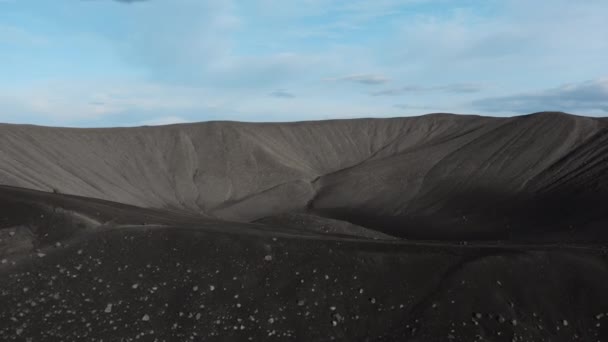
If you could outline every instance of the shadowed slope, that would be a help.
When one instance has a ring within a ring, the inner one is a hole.
[[[478,244],[465,245],[347,238],[339,232],[313,232],[331,220],[295,215],[288,219],[305,220],[301,231],[286,229],[280,217],[267,225],[219,222],[179,213],[139,208],[110,202],[28,190],[1,187],[0,192],[0,324],[0,341],[183,341],[187,340],[224,341],[300,340],[305,341],[531,341],[604,341],[608,335],[608,293],[608,269],[605,249],[598,246],[550,246]],[[166,222],[163,225],[141,225],[141,221]]]

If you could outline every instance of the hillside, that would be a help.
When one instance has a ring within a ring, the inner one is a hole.
[[[608,248],[608,209],[608,121],[559,113],[539,113],[520,117],[504,118],[435,114],[422,117],[263,124],[215,122],[156,127],[79,129],[0,124],[0,341],[286,341],[557,341],[603,341],[608,339]]]
[[[597,236],[597,222],[605,222],[607,217],[599,214],[598,202],[607,197],[607,124],[605,120],[558,113],[543,112],[519,117],[503,118],[442,114],[386,119],[362,119],[283,123],[212,122],[153,127],[91,129],[57,128],[22,125],[0,125],[0,184],[102,199],[142,207],[183,211],[228,220],[247,222],[288,213],[308,213],[346,221],[397,236],[416,238],[504,238],[529,231],[562,232],[576,230],[587,236]],[[585,208],[573,218],[568,212],[568,207]]]

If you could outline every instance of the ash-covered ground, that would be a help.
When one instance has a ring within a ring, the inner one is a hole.
[[[604,341],[608,339],[608,259],[606,224],[608,220],[608,121],[559,113],[539,113],[510,119],[439,114],[410,118],[347,120],[267,124],[221,122],[137,128],[75,129],[0,124],[0,339],[8,341],[242,341]]]

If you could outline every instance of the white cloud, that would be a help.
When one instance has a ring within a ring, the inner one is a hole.
[[[128,4],[140,2],[147,1],[149,0],[113,0],[115,1],[123,3],[128,3]]]
[[[535,68],[552,68],[556,65],[569,66],[573,57],[584,58],[586,54],[597,58],[600,51],[607,52],[608,44],[604,34],[608,31],[608,5],[602,1],[573,2],[564,0],[548,1],[537,1],[510,0],[501,2],[487,2],[494,7],[491,14],[472,8],[458,8],[444,15],[417,14],[402,25],[399,32],[393,41],[395,48],[388,51],[392,56],[394,63],[404,64],[415,63],[415,67],[424,66],[424,73],[433,68],[439,72],[457,68],[467,67],[466,73],[471,69],[485,69],[494,74],[501,74],[518,67],[520,71]]]
[[[240,1],[187,0],[173,1],[153,0],[131,5],[121,5],[105,0],[101,8],[120,11],[112,30],[101,30],[93,24],[66,29],[68,39],[55,32],[46,37],[28,27],[0,27],[0,44],[44,44],[49,37],[54,44],[51,55],[63,61],[73,59],[74,68],[65,68],[65,79],[35,81],[22,78],[20,87],[6,83],[0,84],[0,121],[5,120],[7,110],[53,120],[60,123],[90,122],[114,116],[122,118],[132,114],[131,122],[176,118],[185,120],[212,117],[248,120],[279,120],[355,116],[388,116],[440,110],[461,112],[473,108],[496,113],[509,109],[513,112],[548,110],[558,107],[573,111],[601,111],[605,103],[565,88],[549,88],[573,80],[593,79],[608,73],[604,60],[608,52],[608,20],[608,2],[595,0],[576,2],[563,0],[547,1],[500,0],[454,2],[447,0],[305,0],[283,1],[274,0]],[[19,57],[6,48],[0,55],[9,57],[7,65],[18,65]],[[599,81],[590,81],[589,85],[575,84],[577,90],[592,88],[601,95]],[[98,70],[122,73],[113,79],[100,80]],[[39,58],[45,70],[54,64]],[[37,74],[26,66],[21,67],[25,74]]]
[[[608,78],[602,78],[600,79],[578,83],[568,84],[555,88],[540,91],[523,93],[507,96],[495,97],[480,99],[473,102],[474,107],[485,111],[496,112],[528,113],[542,111],[562,111],[578,113],[590,112],[595,113],[608,113]]]
[[[120,40],[119,50],[128,62],[138,67],[144,67],[153,77],[172,82],[200,82],[208,72],[213,71],[214,66],[232,57],[233,35],[240,25],[240,18],[234,14],[235,5],[231,0],[223,1],[202,0],[198,1],[187,0],[168,4],[162,1],[149,1],[143,6],[125,6],[124,12],[131,22],[131,29]]]
[[[163,85],[122,79],[93,80],[71,79],[51,80],[31,83],[20,87],[15,86],[1,88],[0,107],[20,108],[24,112],[44,118],[67,123],[76,121],[94,120],[131,111],[156,113],[159,112],[182,111],[195,108],[199,109],[208,108],[215,100],[206,101],[214,98],[209,91],[198,88]]]
[[[189,121],[183,118],[176,116],[168,116],[166,117],[161,117],[143,121],[139,124],[144,125],[154,126],[161,125],[166,125],[184,123],[189,122]]]
[[[21,122],[20,117],[40,123],[65,126],[120,125],[146,124],[151,125],[210,120],[281,121],[328,118],[350,116],[366,116],[383,115],[388,111],[397,112],[392,108],[381,105],[370,105],[360,101],[352,101],[348,106],[338,99],[328,99],[325,92],[313,93],[301,98],[295,97],[294,93],[283,89],[253,92],[249,89],[228,91],[211,87],[199,87],[148,83],[122,79],[95,80],[65,79],[31,84],[21,87],[0,88],[0,108],[4,109],[0,114],[0,121]],[[279,95],[290,101],[278,101],[271,97]],[[10,113],[20,113],[15,116]]]
[[[14,26],[0,25],[0,44],[17,45],[22,45],[41,46],[48,45],[49,41],[47,37],[32,33],[22,28]]]
[[[340,82],[340,81],[357,83],[367,85],[378,85],[387,83],[391,80],[381,75],[375,74],[354,74],[340,77],[330,78],[326,78],[325,81]]]
[[[395,88],[386,89],[370,93],[370,95],[375,96],[397,96],[409,93],[418,92],[435,92],[458,93],[462,94],[467,93],[474,93],[482,91],[485,87],[481,84],[465,83],[460,84],[451,84],[439,86],[433,86],[429,87],[414,85],[409,85],[401,87]]]
[[[269,95],[273,97],[280,98],[286,98],[286,99],[290,98],[294,98],[295,96],[294,94],[285,90],[280,89],[272,92]]]

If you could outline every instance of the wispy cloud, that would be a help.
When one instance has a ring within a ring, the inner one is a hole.
[[[166,117],[161,117],[148,120],[141,122],[141,125],[155,126],[160,125],[166,125],[184,123],[188,122],[189,121],[185,119],[177,116],[168,116]]]
[[[377,91],[370,93],[373,96],[396,96],[401,95],[412,92],[419,92],[424,91],[427,89],[426,88],[419,86],[403,86],[405,87],[394,88]]]
[[[22,28],[14,26],[6,26],[0,25],[0,44],[19,45],[41,46],[46,45],[50,42],[47,37],[32,33]]]
[[[178,2],[150,1],[148,6],[131,6],[125,14],[129,20],[130,33],[121,38],[122,43],[117,45],[117,50],[125,62],[134,67],[142,68],[148,72],[150,77],[163,82],[189,84],[214,83],[218,78],[225,78],[226,72],[241,66],[235,61],[241,56],[235,56],[232,51],[233,36],[240,26],[240,20],[231,1],[216,2],[207,0]],[[168,8],[172,15],[166,15]]]
[[[362,84],[367,85],[376,85],[385,84],[391,81],[387,78],[381,75],[375,74],[354,74],[340,77],[332,78],[326,78],[325,81],[340,82],[349,82]]]
[[[0,108],[21,108],[24,112],[59,121],[72,122],[83,120],[96,120],[106,117],[128,112],[173,113],[187,111],[196,111],[205,112],[214,97],[207,91],[196,88],[170,86],[127,80],[123,79],[118,81],[112,79],[91,81],[79,79],[43,81],[25,86],[17,87],[0,87]]]
[[[294,94],[289,92],[285,90],[275,90],[269,94],[270,96],[278,98],[294,98],[295,96]]]
[[[416,92],[436,92],[459,93],[473,93],[482,91],[484,88],[484,86],[477,84],[468,84],[464,83],[462,84],[453,84],[438,86],[425,87],[423,86],[409,85],[397,88],[387,89],[370,93],[373,96],[397,96],[409,93]]]
[[[436,86],[436,90],[452,93],[474,93],[479,92],[487,88],[483,85],[479,84],[471,84],[463,83],[461,84],[453,84],[437,87]]]
[[[427,110],[435,108],[435,107],[423,105],[417,105],[401,104],[397,104],[393,106],[401,109],[412,110],[410,109],[419,110]]]
[[[151,0],[108,0],[111,1],[126,4],[130,4],[134,3],[150,1]],[[85,2],[100,1],[109,1],[107,0],[80,0]],[[0,4],[2,1],[4,0],[0,0]]]
[[[493,97],[476,100],[471,104],[476,108],[486,111],[493,112],[504,112],[525,113],[550,110],[575,112],[582,111],[603,112],[608,113],[608,78],[602,78],[600,79],[587,81],[580,83],[567,84],[559,87],[536,92],[531,92],[499,97]]]
[[[7,15],[0,26],[0,85],[0,121],[19,120],[29,114],[32,122],[55,122],[61,124],[131,124],[161,118],[209,119],[284,120],[342,116],[405,115],[427,111],[471,112],[481,109],[494,115],[555,109],[606,113],[601,80],[561,87],[557,85],[606,75],[608,1],[597,0],[574,2],[570,0],[535,1],[517,0],[492,1],[472,0],[457,2],[446,0],[290,0],[56,0],[58,5],[41,5],[26,1],[0,0]]]

